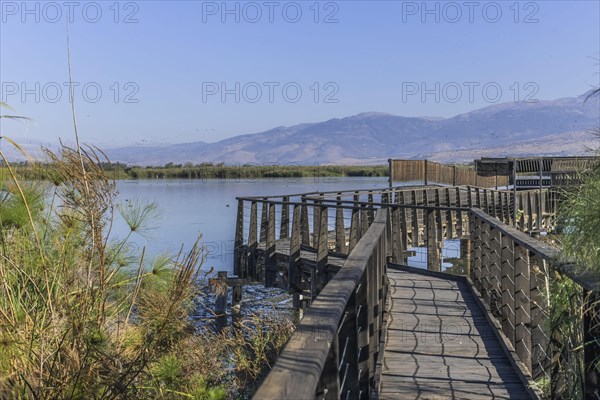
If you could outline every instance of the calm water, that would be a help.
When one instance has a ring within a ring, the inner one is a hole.
[[[235,222],[237,208],[236,197],[250,196],[275,195],[320,191],[378,188],[386,187],[388,182],[386,177],[321,177],[319,178],[294,178],[239,180],[187,180],[156,180],[120,181],[117,185],[119,193],[118,201],[123,204],[132,199],[143,199],[158,204],[160,218],[153,223],[154,227],[146,238],[136,235],[132,238],[137,246],[146,246],[146,254],[176,253],[182,245],[188,250],[199,235],[203,235],[201,241],[207,249],[208,258],[204,268],[213,267],[217,270],[232,271]],[[117,237],[123,238],[129,232],[122,220],[117,219],[112,233]]]

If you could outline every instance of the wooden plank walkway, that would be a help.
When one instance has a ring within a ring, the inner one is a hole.
[[[388,307],[388,324],[385,350],[383,354],[380,399],[527,399],[531,398],[508,358],[466,282],[434,277],[418,273],[387,269],[390,282],[390,297]]]

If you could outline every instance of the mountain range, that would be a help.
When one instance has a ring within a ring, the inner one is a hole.
[[[319,163],[354,164],[373,164],[385,162],[389,158],[426,158],[446,162],[468,161],[480,156],[516,156],[584,154],[589,147],[597,147],[598,139],[591,132],[600,125],[600,100],[598,96],[588,97],[589,92],[580,96],[533,103],[516,102],[497,104],[449,118],[406,117],[383,113],[372,112],[314,123],[305,123],[288,127],[279,127],[258,133],[240,135],[212,143],[197,142],[156,147],[126,147],[106,150],[111,160],[140,165],[162,165],[169,162],[182,163],[188,162],[241,163],[315,164]]]
[[[317,163],[354,164],[382,164],[389,158],[426,158],[443,162],[459,162],[470,161],[481,156],[539,156],[584,154],[591,148],[597,148],[600,143],[592,132],[600,126],[600,96],[588,97],[589,92],[579,96],[533,103],[515,102],[496,104],[449,118],[405,117],[385,113],[371,112],[314,123],[305,123],[288,127],[278,127],[259,133],[239,135],[212,143],[200,142],[154,146],[134,146],[104,149],[110,160],[131,165],[163,165],[167,163],[205,162],[235,164],[263,164],[268,163],[310,165]]]

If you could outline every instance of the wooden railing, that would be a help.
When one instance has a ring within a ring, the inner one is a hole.
[[[383,318],[384,302],[387,291],[386,266],[388,262],[406,264],[407,247],[426,243],[428,270],[441,271],[441,241],[460,237],[468,246],[467,273],[483,300],[498,319],[500,329],[514,349],[517,362],[537,380],[550,382],[553,396],[563,397],[559,383],[563,372],[558,365],[560,359],[548,321],[548,288],[553,274],[565,274],[580,286],[587,306],[582,322],[585,335],[580,342],[586,374],[584,381],[587,398],[597,398],[598,372],[593,366],[600,358],[599,285],[580,279],[564,264],[557,263],[557,250],[517,229],[534,229],[551,220],[556,206],[547,191],[518,192],[515,204],[529,204],[520,220],[511,219],[514,198],[512,192],[475,188],[394,189],[355,191],[299,195],[299,199],[279,198],[239,198],[237,235],[238,272],[250,276],[255,272],[247,261],[264,257],[265,283],[278,279],[296,295],[303,292],[307,298],[302,307],[310,306],[293,336],[254,398],[367,398],[372,387]],[[288,240],[290,251],[285,262],[276,260],[275,242]],[[250,204],[249,232],[245,230],[245,202]],[[314,254],[314,262],[307,262],[300,253]],[[330,269],[331,258],[335,258],[343,265]],[[257,248],[260,241],[266,243],[263,250]],[[259,204],[261,212],[259,239]]]
[[[585,399],[600,399],[597,363],[600,363],[600,282],[583,279],[575,273],[570,265],[558,262],[559,250],[529,236],[476,209],[470,211],[471,221],[471,265],[470,278],[483,299],[500,322],[502,331],[515,350],[518,357],[535,380],[550,382],[551,398],[572,398],[573,393],[565,393],[565,387],[560,384],[565,366],[561,364],[560,348],[556,345],[558,340],[573,341],[572,350],[583,349],[581,361],[584,365],[584,385]],[[584,337],[558,338],[549,325],[551,280],[556,278],[556,274],[561,274],[571,280],[579,286],[584,319],[578,321],[574,314],[572,323],[582,324],[579,330],[584,332]]]
[[[332,278],[311,305],[271,371],[255,394],[254,399],[308,399],[313,398],[336,399],[369,399],[375,373],[375,367],[380,347],[379,343],[383,322],[384,303],[387,295],[386,258],[389,252],[388,209],[379,209],[371,225],[349,255],[340,271]]]
[[[393,242],[392,249],[395,262],[406,263],[408,249],[427,246],[432,259],[428,266],[433,269],[439,269],[440,243],[444,240],[460,239],[469,233],[467,214],[468,208],[477,208],[508,224],[512,224],[524,231],[533,232],[552,228],[556,199],[551,190],[520,192],[502,191],[470,187],[437,187],[409,188],[401,187],[381,189],[332,192],[320,192],[283,196],[238,198],[238,205],[234,251],[234,273],[241,278],[264,282],[268,286],[277,286],[310,291],[312,299],[336,270],[327,271],[328,257],[344,257],[348,255],[368,228],[377,209],[394,205],[391,215],[394,230],[401,236]],[[301,252],[315,253],[314,262],[301,261]],[[280,256],[279,248],[285,249],[290,258]]]
[[[496,176],[479,176],[473,166],[467,165],[451,165],[443,164],[427,160],[403,160],[389,159],[389,176],[390,182],[424,182],[425,185],[438,183],[439,184],[487,187],[503,187],[509,185],[509,180],[507,176],[500,175]]]

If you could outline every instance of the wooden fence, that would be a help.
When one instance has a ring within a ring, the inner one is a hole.
[[[477,209],[470,209],[471,261],[470,279],[499,322],[498,326],[515,350],[516,357],[539,383],[545,381],[549,383],[552,398],[570,398],[574,394],[568,392],[564,383],[565,365],[563,365],[564,350],[562,344],[567,341],[572,343],[568,352],[581,352],[581,362],[584,373],[582,377],[585,399],[596,399],[600,396],[597,364],[600,360],[600,282],[582,279],[580,275],[575,274],[571,265],[560,262],[558,249],[545,244],[509,226]],[[551,280],[555,279],[558,274],[571,280],[580,288],[579,297],[583,312],[583,320],[578,320],[575,315],[565,315],[585,333],[583,337],[561,337],[553,332],[549,322]]]
[[[504,223],[511,218],[502,197],[511,193],[478,188],[458,189],[454,202],[465,203],[458,207],[437,205],[439,196],[450,188],[433,191],[433,205],[429,200],[431,195],[424,192],[420,200],[423,204],[403,204],[403,197],[419,191],[392,190],[379,193],[381,202],[363,202],[354,198],[345,202],[343,194],[319,194],[314,206],[321,211],[315,225],[319,231],[316,240],[305,237],[299,222],[292,222],[290,267],[298,261],[302,240],[317,246],[317,260],[323,261],[337,253],[329,249],[343,242],[336,239],[329,246],[324,228],[329,214],[338,215],[335,210],[350,210],[355,224],[364,221],[357,230],[357,242],[346,250],[348,254],[338,272],[333,274],[317,294],[294,334],[256,394],[255,399],[304,398],[351,398],[368,399],[373,389],[372,382],[379,353],[385,296],[387,292],[386,267],[388,263],[401,261],[405,247],[411,235],[424,235],[429,246],[445,238],[467,236],[470,248],[467,274],[486,305],[498,319],[496,327],[506,338],[514,350],[514,359],[540,383],[546,380],[550,385],[553,398],[562,398],[567,395],[561,383],[565,378],[565,369],[560,367],[561,353],[549,324],[549,279],[555,274],[566,276],[580,286],[585,313],[581,322],[585,337],[571,338],[574,349],[580,349],[585,374],[582,378],[586,399],[595,399],[598,394],[598,368],[594,368],[600,356],[599,283],[583,280],[572,272],[569,265],[558,263],[557,250]],[[316,198],[312,195],[293,205],[293,221],[302,221],[302,207]],[[428,268],[437,271],[435,249],[428,252]],[[409,227],[416,222],[426,229],[415,229],[409,235]],[[342,237],[342,230],[336,229],[334,238]],[[482,209],[496,212],[497,219]],[[266,214],[274,218],[269,204]],[[446,197],[448,204],[453,204],[452,197]],[[270,204],[278,204],[272,198]],[[346,232],[343,241],[348,239]]]
[[[441,164],[427,160],[399,160],[389,159],[389,171],[390,183],[397,182],[424,182],[425,185],[432,183],[451,185],[486,187],[506,187],[509,183],[509,178],[506,176],[479,176],[472,166],[454,165]]]
[[[376,372],[376,364],[380,348],[379,342],[383,324],[384,303],[387,296],[386,258],[389,253],[388,214],[387,209],[379,209],[371,225],[344,263],[343,268],[336,274],[313,302],[274,366],[254,396],[255,399],[370,399],[371,384]]]

